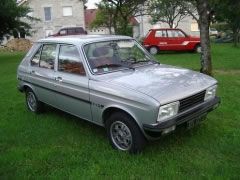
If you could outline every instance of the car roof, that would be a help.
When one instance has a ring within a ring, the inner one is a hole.
[[[37,42],[44,43],[65,43],[70,44],[81,45],[87,43],[94,42],[107,41],[123,39],[133,39],[132,37],[116,35],[75,35],[71,36],[64,36],[54,37],[50,37],[43,39],[37,41]]]

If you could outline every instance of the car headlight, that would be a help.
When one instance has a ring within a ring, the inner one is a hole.
[[[218,85],[215,85],[211,87],[206,90],[204,101],[206,101],[212,99],[216,96],[217,86]]]
[[[174,116],[178,113],[179,105],[179,101],[178,101],[176,102],[175,102],[161,106],[160,107],[159,111],[158,118],[157,122],[161,122],[169,118]]]

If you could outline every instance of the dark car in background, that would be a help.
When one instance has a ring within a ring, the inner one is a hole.
[[[66,27],[61,29],[55,34],[54,34],[50,36],[56,37],[61,36],[76,35],[80,35],[87,34],[87,33],[83,27]]]

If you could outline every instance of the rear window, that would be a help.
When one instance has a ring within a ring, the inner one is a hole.
[[[84,34],[84,29],[82,28],[76,28],[76,33],[80,34]]]

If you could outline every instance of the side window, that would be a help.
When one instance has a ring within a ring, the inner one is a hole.
[[[40,61],[40,67],[50,69],[54,69],[54,63],[56,56],[56,46],[58,45],[54,44],[45,44],[47,45],[43,45],[42,50]]]
[[[169,30],[167,31],[168,33],[168,37],[171,38],[178,37],[177,31],[173,30]]]
[[[67,30],[63,29],[65,30],[61,30],[59,34],[62,35],[66,35],[67,34]]]
[[[77,33],[76,32],[74,28],[70,28],[72,29],[68,29],[68,33],[69,35]]]
[[[185,35],[182,31],[178,30],[177,32],[176,30],[178,37],[185,37]]]
[[[43,48],[40,47],[35,54],[31,60],[31,66],[39,66],[40,57],[41,53],[41,49]]]
[[[61,72],[71,73],[73,74],[84,75],[86,74],[84,69],[82,61],[80,59],[79,53],[77,47],[72,45],[61,45],[60,48],[58,60],[58,70]]]
[[[79,33],[84,34],[84,29],[82,28],[77,28],[76,31],[77,34],[81,34]]]
[[[165,30],[159,30],[155,32],[155,37],[167,37],[166,32]]]

